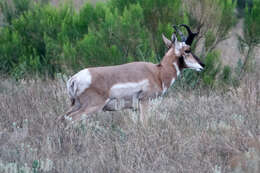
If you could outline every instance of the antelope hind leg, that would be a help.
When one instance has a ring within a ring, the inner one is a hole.
[[[103,96],[99,94],[94,91],[88,91],[90,92],[86,93],[85,97],[82,97],[80,101],[82,102],[79,109],[73,112],[68,115],[67,116],[68,119],[74,122],[80,121],[81,120],[85,118],[89,118],[89,114],[91,114],[103,109],[104,105],[105,107],[106,101],[107,99]],[[85,114],[87,117],[81,116]]]
[[[66,116],[68,116],[72,113],[79,110],[81,107],[81,105],[79,99],[78,98],[74,100],[74,102],[73,106],[70,108],[71,109],[66,112]]]
[[[62,115],[57,118],[56,121],[65,121],[63,120],[68,119],[68,116],[72,113],[78,111],[81,107],[81,103],[80,105],[79,99],[75,99],[72,104],[72,107],[64,114],[66,115]]]

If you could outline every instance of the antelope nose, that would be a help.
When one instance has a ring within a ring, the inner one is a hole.
[[[197,71],[201,71],[204,70],[205,64],[201,63],[199,63],[199,67],[198,67]]]
[[[204,63],[200,63],[200,66],[203,67],[199,70],[203,70],[205,68],[205,64]]]

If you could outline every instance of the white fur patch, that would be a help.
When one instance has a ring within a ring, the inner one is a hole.
[[[89,87],[91,84],[92,77],[88,69],[83,69],[85,70],[82,70],[77,73],[70,78],[67,83],[67,87],[69,94],[72,98],[75,98],[79,96],[85,89],[89,88]]]
[[[164,83],[162,83],[162,87],[163,89],[162,94],[163,96],[166,92],[168,88],[166,87]]]
[[[180,75],[180,71],[179,67],[175,61],[173,64],[176,70],[177,74],[178,77]]]
[[[113,98],[121,98],[127,96],[132,96],[137,93],[141,91],[146,91],[149,85],[149,81],[146,79],[139,82],[135,82],[119,83],[112,86],[110,90],[110,97]]]
[[[164,95],[168,89],[165,85],[166,84],[162,83],[162,89],[163,87],[162,95]],[[171,81],[170,86],[172,86],[175,81],[175,79],[174,77]]]
[[[105,102],[105,106],[110,100],[112,99],[107,99]]]
[[[187,46],[185,42],[175,42],[175,54],[178,56],[180,56],[180,50],[185,46]]]
[[[172,86],[175,81],[175,79],[174,77],[171,81],[170,87],[171,86]]]
[[[179,49],[175,47],[175,54],[179,56],[180,54],[180,53]]]

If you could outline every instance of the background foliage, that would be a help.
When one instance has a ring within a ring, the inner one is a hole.
[[[180,0],[172,1],[162,2],[156,1],[145,2],[139,1],[121,1],[113,0],[107,3],[100,3],[95,6],[87,3],[82,6],[77,12],[71,3],[68,3],[59,7],[55,7],[47,3],[36,3],[31,0],[17,0],[9,1],[3,0],[1,3],[1,9],[3,16],[3,21],[4,25],[0,29],[0,59],[1,63],[0,67],[0,71],[6,74],[12,75],[19,78],[32,73],[40,75],[45,74],[52,76],[58,72],[76,71],[83,67],[120,64],[135,61],[151,61],[156,62],[155,56],[161,57],[164,51],[158,29],[167,30],[173,16],[180,16],[174,8],[179,9],[180,4]],[[176,22],[181,22],[181,17],[176,17]],[[155,9],[156,16],[151,16]],[[163,7],[166,11],[162,12]]]
[[[77,9],[70,3],[66,3],[57,7],[43,1],[23,0],[0,0],[0,6],[3,18],[0,28],[0,71],[4,74],[13,76],[18,79],[34,75],[41,76],[49,76],[54,77],[56,73],[62,72],[71,74],[85,67],[98,66],[113,65],[125,63],[133,61],[147,61],[158,63],[163,56],[166,50],[161,38],[162,33],[166,34],[169,38],[173,31],[172,24],[177,24],[184,23],[192,26],[193,30],[200,30],[200,34],[193,46],[196,50],[198,40],[204,39],[204,48],[200,55],[205,62],[208,68],[200,75],[187,70],[183,76],[185,76],[183,82],[188,83],[192,87],[201,82],[205,86],[213,87],[217,85],[215,79],[222,73],[229,71],[227,74],[231,75],[232,71],[225,67],[224,72],[220,62],[219,54],[214,49],[219,42],[227,38],[228,32],[236,22],[235,8],[242,9],[248,6],[245,13],[245,22],[253,27],[251,29],[245,28],[246,35],[244,39],[246,43],[257,42],[253,38],[254,32],[257,32],[256,21],[258,7],[252,5],[251,1],[246,2],[229,0],[201,0],[197,1],[165,0],[131,0],[127,1],[119,0],[111,0],[106,2],[98,3],[94,5],[86,3]]]

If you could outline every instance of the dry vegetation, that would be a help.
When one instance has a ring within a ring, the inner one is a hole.
[[[168,96],[151,101],[149,124],[147,129],[142,128],[136,121],[137,113],[131,111],[117,112],[100,112],[88,122],[84,122],[66,130],[56,123],[56,118],[68,109],[69,102],[63,80],[51,81],[32,80],[19,82],[8,80],[1,81],[0,86],[0,173],[20,173],[31,172],[36,173],[41,172],[45,173],[100,172],[178,172],[212,172],[216,173],[229,172],[243,172],[258,173],[260,169],[260,130],[259,124],[260,120],[259,99],[259,74],[250,74],[243,82],[240,88],[231,90],[224,93],[207,91],[200,89],[190,92],[185,92],[180,89],[176,88],[168,92]]]

